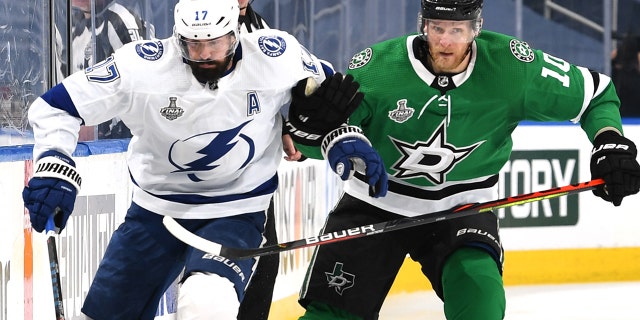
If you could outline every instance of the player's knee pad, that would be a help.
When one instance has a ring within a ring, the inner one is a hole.
[[[216,274],[204,273],[193,273],[185,280],[179,288],[177,318],[179,320],[214,319],[236,319],[240,303],[232,282]]]
[[[447,319],[462,319],[495,320],[504,318],[506,303],[504,287],[501,275],[494,259],[484,250],[472,248],[461,248],[452,254],[447,260],[443,269],[442,280],[445,312]]]

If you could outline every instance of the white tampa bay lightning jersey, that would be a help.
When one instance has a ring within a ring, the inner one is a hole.
[[[277,189],[277,169],[282,157],[282,110],[286,109],[291,98],[290,90],[300,80],[313,76],[319,84],[333,71],[331,66],[323,63],[310,53],[291,35],[282,31],[269,29],[239,34],[240,44],[235,54],[233,68],[214,85],[199,83],[192,74],[190,68],[183,60],[174,38],[133,42],[117,50],[114,55],[90,68],[73,74],[34,102],[28,111],[35,137],[34,160],[44,151],[54,149],[69,155],[75,150],[80,124],[95,125],[118,115],[133,134],[127,153],[128,165],[134,185],[133,201],[150,211],[178,218],[212,218],[266,210],[273,192]]]

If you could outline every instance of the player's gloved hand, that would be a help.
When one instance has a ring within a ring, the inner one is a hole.
[[[314,92],[315,81],[311,78],[301,80],[292,90],[292,97],[286,126],[294,141],[306,145],[319,146],[324,135],[346,122],[348,118],[362,101],[364,94],[358,91],[359,83],[355,82],[351,75],[344,76],[338,72],[323,81],[321,85]]]
[[[369,195],[376,198],[385,196],[388,188],[388,177],[382,160],[377,151],[373,149],[369,143],[357,137],[349,137],[336,141],[328,151],[326,157],[329,162],[332,169],[339,175],[342,180],[347,180],[357,171],[365,174],[369,187]]]
[[[73,210],[76,196],[81,184],[81,178],[75,169],[75,165],[74,161],[65,155],[56,151],[46,151],[34,166],[35,171],[27,186],[23,190],[22,195],[25,206],[29,211],[32,228],[38,232],[42,232],[45,228],[47,221],[51,216],[54,216],[54,223],[60,232],[66,225],[67,221]]]
[[[595,189],[593,193],[605,200],[611,202],[616,206],[620,205],[623,198],[626,196],[638,193],[640,189],[640,166],[636,160],[637,152],[636,146],[633,142],[614,131],[605,131],[597,135],[594,140],[590,166],[591,170],[592,178],[602,178],[606,184]]]

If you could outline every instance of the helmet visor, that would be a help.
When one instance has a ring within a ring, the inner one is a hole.
[[[420,15],[418,30],[423,39],[433,41],[446,41],[454,43],[467,43],[472,42],[474,38],[478,36],[481,26],[481,20],[450,20],[428,19],[423,18]]]
[[[238,43],[237,39],[234,32],[230,32],[227,34],[213,39],[199,40],[186,38],[176,33],[175,36],[178,42],[183,57],[188,60],[196,62],[205,62],[225,59],[227,57],[234,53]]]

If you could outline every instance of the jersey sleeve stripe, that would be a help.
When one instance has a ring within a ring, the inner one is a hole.
[[[578,67],[578,68],[582,74],[584,81],[583,80],[584,86],[584,97],[582,106],[580,111],[577,116],[570,121],[574,123],[578,123],[583,114],[587,108],[590,102],[595,95],[595,85],[593,77],[590,71],[586,68],[582,67]],[[600,81],[600,82],[602,86],[602,81]]]

